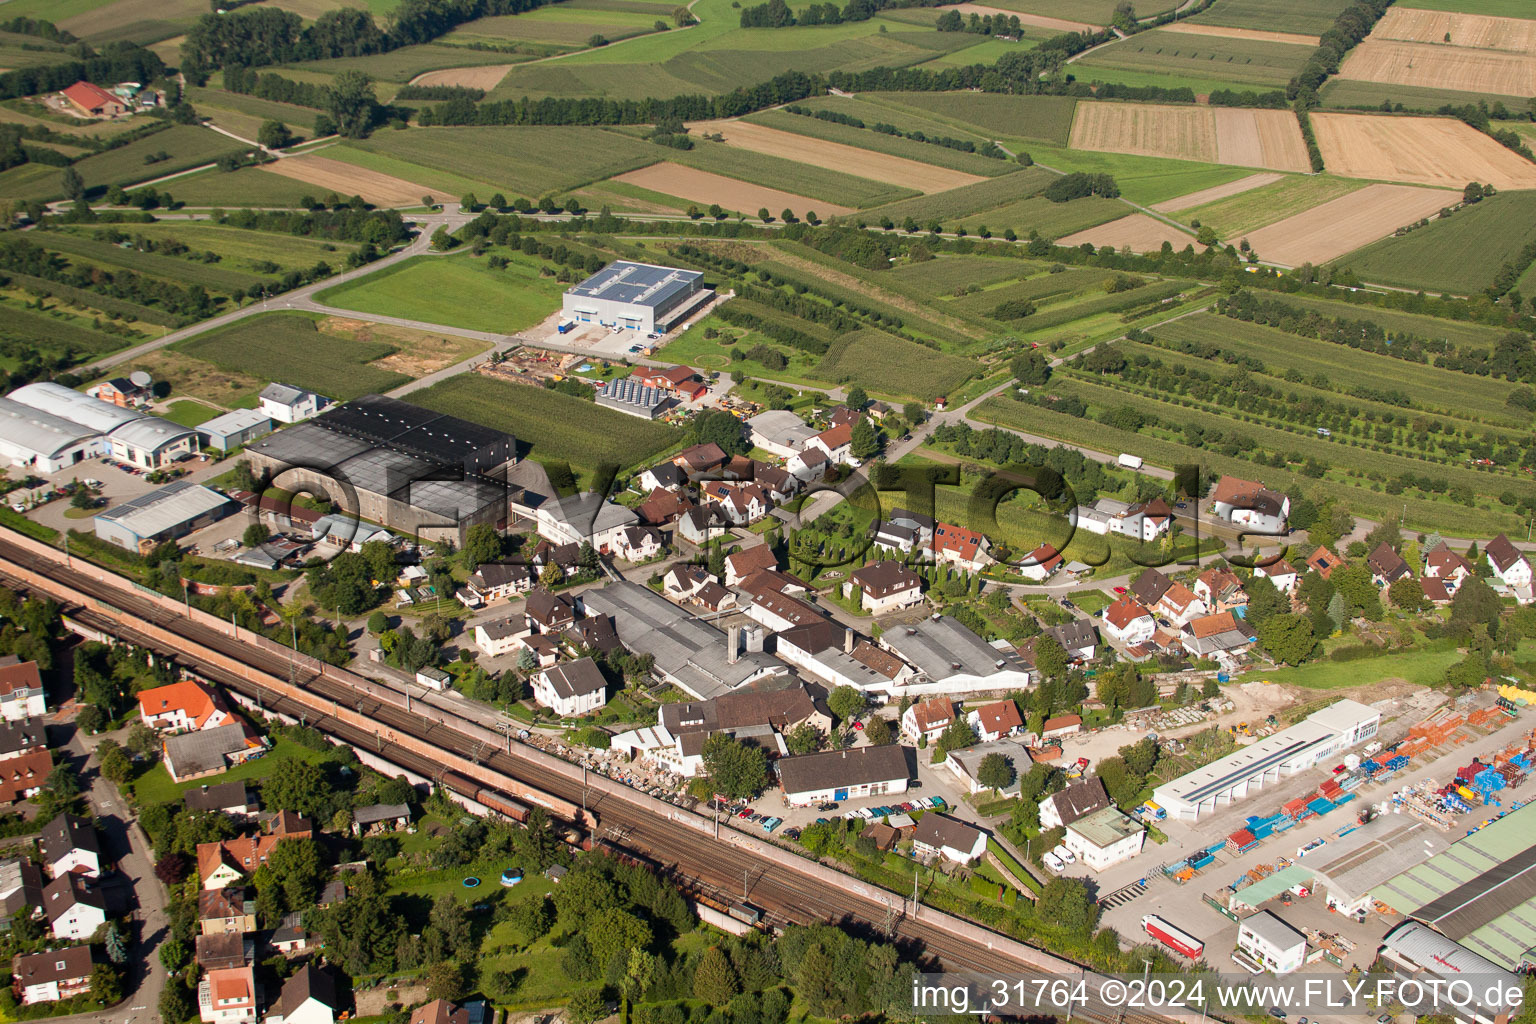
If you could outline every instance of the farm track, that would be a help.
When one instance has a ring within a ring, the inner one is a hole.
[[[294,667],[290,659],[169,609],[110,574],[62,565],[63,553],[42,553],[6,530],[0,534],[0,575],[12,589],[43,592],[66,606],[66,614],[90,626],[156,650],[276,712],[301,718],[317,729],[423,776],[454,784],[454,772],[444,766],[468,758],[482,769],[475,774],[504,779],[504,793],[545,793],[555,805],[569,807],[584,801],[600,818],[599,837],[674,869],[683,885],[732,895],[744,878],[749,900],[765,909],[774,923],[842,922],[884,928],[913,955],[938,960],[947,969],[1046,976],[1077,972],[1077,966],[937,911],[922,909],[915,918],[905,917],[901,898],[845,875],[843,885],[829,886],[825,870],[788,854],[770,860],[759,842],[725,829],[720,840],[709,836],[707,820],[601,779],[585,787],[577,767],[515,742],[493,752],[471,733],[479,728],[467,720],[444,715],[436,722],[379,697],[383,684],[353,676],[351,686],[335,671],[307,671],[290,692],[287,680]],[[1184,1018],[1128,1013],[1117,1020],[1141,1024]],[[405,743],[438,751],[440,760],[406,747]],[[1086,1013],[1077,1016],[1109,1024],[1111,1016]],[[371,731],[356,722],[363,717],[382,728]]]

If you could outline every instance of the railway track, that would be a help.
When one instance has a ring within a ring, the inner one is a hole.
[[[0,577],[16,588],[41,592],[68,605],[67,613],[92,628],[174,658],[197,673],[259,703],[264,709],[299,720],[360,750],[366,750],[421,777],[432,779],[474,800],[488,788],[514,798],[547,794],[549,806],[587,811],[556,816],[596,824],[592,837],[633,851],[670,870],[684,887],[758,905],[772,924],[839,923],[882,933],[910,955],[939,969],[1045,977],[1079,974],[1081,967],[924,907],[912,915],[899,897],[858,883],[832,885],[817,874],[825,869],[722,828],[716,840],[696,816],[637,794],[627,795],[606,778],[587,785],[579,769],[535,749],[508,742],[509,749],[489,748],[474,723],[463,721],[463,731],[400,706],[370,684],[368,691],[314,670],[296,673],[296,660],[166,607],[161,598],[92,566],[66,565],[56,553],[40,553],[0,532]],[[1194,1015],[1073,1013],[1076,1019],[1119,1024],[1153,1024]],[[478,777],[447,765],[468,753]]]

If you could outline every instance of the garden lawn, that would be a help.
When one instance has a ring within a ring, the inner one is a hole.
[[[218,783],[259,780],[274,774],[291,761],[301,761],[317,764],[343,760],[337,748],[316,751],[285,739],[278,739],[264,756],[232,767],[211,781]],[[141,807],[154,803],[179,801],[186,791],[210,783],[206,778],[180,783],[173,782],[163,763],[158,763],[132,781],[131,786],[135,802]]]
[[[1417,685],[1432,685],[1441,681],[1447,669],[1464,657],[1456,648],[1438,649],[1420,649],[1383,653],[1379,657],[1337,662],[1325,659],[1295,667],[1248,673],[1237,681],[1244,682],[1262,678],[1277,684],[1287,684],[1310,689],[1335,689],[1361,686],[1391,679],[1398,679]]]
[[[409,259],[380,272],[317,294],[317,301],[342,308],[481,331],[511,333],[535,325],[557,309],[565,286],[552,278],[540,277],[535,261],[515,255],[504,269],[492,270],[483,259],[466,254],[446,257],[423,256]]]
[[[180,400],[171,404],[161,416],[185,427],[195,427],[219,415],[220,411],[196,401]]]

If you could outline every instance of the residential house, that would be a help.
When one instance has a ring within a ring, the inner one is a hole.
[[[42,892],[42,908],[52,936],[57,939],[81,940],[89,938],[108,919],[101,894],[96,890],[88,887],[81,877],[72,873],[66,873],[47,885]]]
[[[215,890],[200,890],[198,897],[198,916],[202,935],[214,935],[234,932],[243,935],[257,930],[256,904],[249,891],[244,886],[228,886]]]
[[[980,707],[971,711],[967,716],[967,721],[983,743],[990,742],[1013,736],[1024,728],[1024,722],[1017,705],[1013,699],[1003,699]]]
[[[853,630],[827,618],[818,619],[780,632],[774,635],[775,652],[779,659],[801,670],[803,674],[822,682],[830,689],[842,686],[850,686],[864,693],[889,689],[889,678],[852,655],[857,639]]]
[[[860,639],[856,642],[850,654],[853,659],[864,665],[886,681],[881,687],[889,693],[894,693],[909,682],[917,672],[913,667],[891,653],[869,641]]]
[[[1266,579],[1284,594],[1291,595],[1299,584],[1299,573],[1289,562],[1282,558],[1270,563],[1256,566],[1254,570],[1254,577]]]
[[[0,761],[0,803],[12,804],[38,793],[52,772],[53,764],[50,750],[39,749]]]
[[[1244,619],[1238,619],[1232,612],[1228,611],[1194,618],[1188,625],[1183,644],[1187,652],[1194,658],[1209,658],[1224,654],[1238,654],[1246,650],[1257,638]]]
[[[809,585],[799,578],[775,569],[761,569],[752,573],[738,584],[737,588],[747,597],[753,597],[763,593],[775,593],[796,596],[806,593],[809,589]]]
[[[1367,564],[1371,571],[1373,582],[1379,587],[1387,587],[1401,579],[1413,577],[1412,570],[1398,552],[1387,543],[1383,541],[1372,550],[1367,559]]]
[[[542,580],[544,570],[551,565],[557,566],[566,580],[581,573],[583,567],[580,560],[581,544],[576,542],[557,544],[541,539],[534,548],[530,558],[533,568]]]
[[[718,444],[711,442],[691,446],[672,458],[673,463],[683,469],[691,479],[697,479],[720,468],[728,462],[728,456]]]
[[[523,617],[511,617],[504,619],[480,623],[475,626],[474,641],[477,648],[488,657],[497,657],[512,653],[523,648],[523,638],[528,636],[530,631]]]
[[[685,563],[677,563],[663,575],[663,592],[669,596],[681,601],[692,600],[708,582],[714,582],[715,578],[702,566]]]
[[[1488,563],[1494,574],[1505,586],[1511,590],[1522,604],[1531,603],[1533,595],[1533,585],[1532,568],[1529,560],[1516,549],[1505,534],[1501,533],[1487,544],[1485,554]]]
[[[34,752],[46,752],[49,746],[44,721],[34,719],[22,719],[14,722],[0,721],[0,762]]]
[[[1190,588],[1177,581],[1172,581],[1159,601],[1150,608],[1156,614],[1169,620],[1176,626],[1183,626],[1193,619],[1205,614],[1208,610],[1204,602],[1199,599]]]
[[[736,595],[717,582],[711,579],[699,590],[694,599],[697,604],[710,613],[718,613],[736,606],[737,602]]]
[[[536,585],[536,573],[529,564],[522,562],[508,563],[483,563],[467,578],[466,589],[483,603],[504,599],[511,599],[514,595],[526,593]]]
[[[771,507],[767,494],[757,484],[722,481],[710,481],[702,484],[700,489],[703,497],[713,502],[731,525],[742,526],[752,523],[766,515]]]
[[[1448,586],[1446,580],[1428,576],[1424,576],[1419,579],[1420,586],[1424,599],[1437,606],[1450,604],[1454,598],[1453,593]]]
[[[1476,574],[1475,567],[1464,557],[1451,550],[1446,543],[1442,541],[1426,554],[1423,578],[1440,581],[1444,590],[1450,594],[1454,593],[1465,580]]]
[[[935,526],[932,543],[932,549],[936,559],[950,564],[966,572],[979,572],[993,560],[986,552],[987,540],[984,535],[950,524],[940,523]]]
[[[657,527],[666,525],[693,506],[693,502],[684,496],[660,489],[654,489],[635,509],[640,521],[648,526]]]
[[[42,828],[38,843],[42,863],[50,875],[55,878],[70,873],[93,879],[100,875],[102,867],[101,847],[96,829],[90,820],[63,812]]]
[[[307,390],[278,383],[271,383],[259,395],[259,410],[276,421],[286,424],[296,423],[315,416],[327,402],[320,396]]]
[[[935,697],[910,705],[901,717],[901,735],[912,743],[925,739],[930,743],[935,742],[956,718],[953,701],[946,697]]]
[[[216,811],[238,818],[247,818],[259,811],[259,803],[244,782],[228,782],[223,784],[206,785],[187,791],[184,795],[184,802],[190,811]]]
[[[1097,634],[1091,620],[1084,618],[1078,618],[1059,626],[1050,627],[1042,631],[1042,635],[1050,636],[1061,646],[1071,661],[1088,661],[1094,657],[1098,640]]]
[[[1271,972],[1277,975],[1289,974],[1305,964],[1307,936],[1270,911],[1263,910],[1240,921],[1236,947],[1232,955],[1234,961],[1255,973]]]
[[[701,547],[713,540],[720,538],[729,531],[729,522],[725,512],[714,501],[709,504],[691,507],[682,514],[677,521],[676,535],[694,545]]]
[[[408,1024],[470,1024],[468,1011],[447,1000],[439,998],[411,1012]]]
[[[1043,544],[1027,554],[1021,562],[1014,566],[1015,570],[1025,578],[1038,583],[1043,582],[1057,572],[1063,564],[1063,559],[1054,546]]]
[[[806,442],[806,449],[814,448],[820,450],[831,464],[856,465],[858,461],[852,456],[851,446],[853,427],[850,422],[834,426],[815,435]]]
[[[1129,503],[1101,496],[1090,506],[1078,506],[1071,512],[1071,521],[1076,528],[1098,535],[1112,534],[1130,537],[1139,541],[1151,541],[1169,530],[1173,513],[1164,500],[1158,497],[1146,502]]]
[[[301,914],[295,912],[285,915],[268,940],[272,948],[286,957],[301,953],[310,947],[310,936],[303,927]]]
[[[800,491],[800,480],[787,470],[754,460],[752,464],[752,480],[764,491],[771,503],[778,504],[790,500]]]
[[[174,733],[216,728],[231,720],[230,713],[217,693],[197,682],[190,679],[141,691],[138,695],[141,719],[148,727]]]
[[[629,509],[609,501],[603,495],[588,491],[561,497],[547,498],[530,510],[538,535],[556,545],[589,543],[598,553],[608,553],[617,547],[619,537],[624,529],[639,522],[639,516]]]
[[[683,487],[688,483],[688,476],[684,469],[675,462],[663,462],[648,468],[639,475],[637,482],[642,490],[652,492],[658,489],[665,491],[673,491]]]
[[[1305,563],[1308,571],[1314,571],[1326,579],[1330,577],[1332,572],[1337,568],[1347,564],[1344,559],[1339,556],[1326,546],[1319,546],[1306,558]]]
[[[265,741],[251,734],[244,723],[236,720],[212,728],[166,736],[163,745],[165,765],[173,781],[178,783],[219,773],[266,750]]]
[[[1046,719],[1042,724],[1040,737],[1042,744],[1046,744],[1050,741],[1069,735],[1073,735],[1082,732],[1083,720],[1079,715],[1069,714]]]
[[[687,777],[694,777],[702,771],[702,747],[709,736],[721,733],[766,747],[771,734],[782,734],[804,723],[824,734],[829,733],[832,726],[831,714],[818,704],[802,685],[775,690],[739,690],[709,700],[661,705],[656,730],[661,746],[651,754],[667,768]]]
[[[246,966],[209,971],[201,979],[198,992],[199,1016],[203,1024],[256,1024],[257,993],[253,967]]]
[[[1039,803],[1039,816],[1042,829],[1049,829],[1067,826],[1088,815],[1111,805],[1102,779],[1095,776],[1067,786],[1063,789],[1042,799]]]
[[[863,415],[862,411],[844,404],[830,408],[827,412],[825,418],[828,424],[833,427],[845,425],[851,426],[859,420]]]
[[[919,549],[926,551],[930,548],[937,523],[932,517],[900,508],[893,508],[890,517],[878,522],[873,540],[874,545],[907,553]]]
[[[1126,815],[1116,807],[1108,806],[1083,816],[1065,826],[1064,846],[1091,870],[1102,871],[1139,854],[1145,841],[1145,829],[1141,824]]]
[[[704,396],[707,392],[707,386],[703,383],[699,372],[687,366],[680,365],[664,368],[654,368],[638,367],[632,371],[631,379],[636,379],[643,385],[666,393],[683,401],[694,401]]]
[[[43,901],[44,876],[39,866],[30,859],[14,858],[0,861],[0,911],[7,920],[25,908],[34,918],[40,911]]]
[[[939,856],[954,863],[970,864],[985,853],[988,835],[983,830],[945,814],[929,811],[918,823],[912,838],[914,852],[920,856]]]
[[[89,992],[94,963],[90,946],[77,945],[62,949],[18,956],[12,960],[12,986],[22,1005],[56,1002]]]
[[[745,610],[748,617],[774,631],[782,631],[817,620],[823,617],[819,610],[805,602],[785,594],[771,591],[755,594]]]
[[[994,787],[984,784],[979,777],[982,762],[991,754],[1001,755],[1014,771],[1014,778],[1009,785],[995,790],[995,796],[1019,796],[1019,778],[1028,772],[1033,760],[1026,744],[1018,739],[1001,738],[975,744],[969,747],[948,751],[944,764],[969,793],[977,794],[994,791]]]
[[[575,651],[591,651],[607,654],[622,651],[622,644],[618,636],[614,622],[610,616],[593,614],[577,620],[573,625],[565,630],[563,637],[567,645]]]
[[[769,410],[749,418],[746,422],[751,442],[755,446],[787,459],[804,449],[805,445],[818,432],[803,421],[797,414],[788,410]]]
[[[337,1010],[341,1007],[332,977],[311,964],[305,964],[294,972],[283,984],[276,1008],[266,1016],[266,1024],[335,1024]]]
[[[396,804],[376,804],[355,809],[352,816],[352,831],[355,836],[363,836],[405,829],[409,826],[411,819],[410,805],[403,803]]]
[[[313,823],[290,811],[281,811],[269,818],[264,832],[258,835],[198,844],[196,851],[198,870],[202,890],[216,890],[244,881],[267,861],[271,851],[278,843],[290,839],[313,838]]]
[[[551,667],[534,677],[533,694],[536,701],[564,718],[592,713],[606,704],[606,681],[593,659],[586,657],[570,663]]]
[[[725,585],[734,586],[761,570],[775,570],[778,566],[777,559],[771,547],[766,544],[761,544],[734,552],[726,557]]]
[[[1279,534],[1286,532],[1290,504],[1289,497],[1283,493],[1267,488],[1261,483],[1223,475],[1218,481],[1211,495],[1212,510],[1219,517],[1254,533]]]
[[[664,547],[661,532],[651,527],[639,526],[631,526],[622,531],[619,537],[616,552],[621,558],[633,563],[643,562],[658,556]]]
[[[142,387],[126,377],[115,377],[88,388],[85,393],[89,396],[122,408],[135,408],[143,401],[151,398],[151,390],[147,387]]]
[[[1213,567],[1202,572],[1191,589],[1209,611],[1224,611],[1247,606],[1248,599],[1241,579],[1228,569]]]
[[[776,767],[786,801],[792,806],[804,806],[829,801],[855,800],[903,793],[907,790],[911,776],[907,747],[896,744],[841,749],[778,759]]]
[[[237,932],[215,935],[195,935],[195,961],[205,971],[241,967],[254,961],[255,951],[255,941]]]
[[[0,717],[9,722],[45,716],[48,710],[46,699],[38,667],[35,661],[22,662],[16,655],[8,655],[0,659]]]
[[[860,592],[860,609],[872,615],[879,615],[922,603],[922,579],[904,564],[893,560],[884,560],[869,564],[852,572],[842,588],[845,597],[851,597],[856,589]]]
[[[1155,619],[1149,610],[1127,593],[1105,609],[1102,616],[1104,632],[1112,639],[1125,646],[1135,646],[1149,640],[1157,628]]]
[[[785,468],[799,481],[807,483],[822,479],[828,472],[832,464],[826,453],[819,448],[809,447],[787,459]]]
[[[558,633],[574,624],[576,617],[576,608],[574,599],[566,595],[558,595],[540,586],[530,592],[525,602],[525,617],[528,629],[540,633]]]

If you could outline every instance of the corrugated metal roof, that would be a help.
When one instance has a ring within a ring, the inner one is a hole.
[[[50,457],[74,445],[98,436],[97,432],[72,421],[7,398],[0,398],[0,442],[19,450]]]
[[[96,519],[115,523],[140,538],[155,537],[184,523],[231,503],[231,499],[211,489],[185,481],[177,481],[99,514]]]

